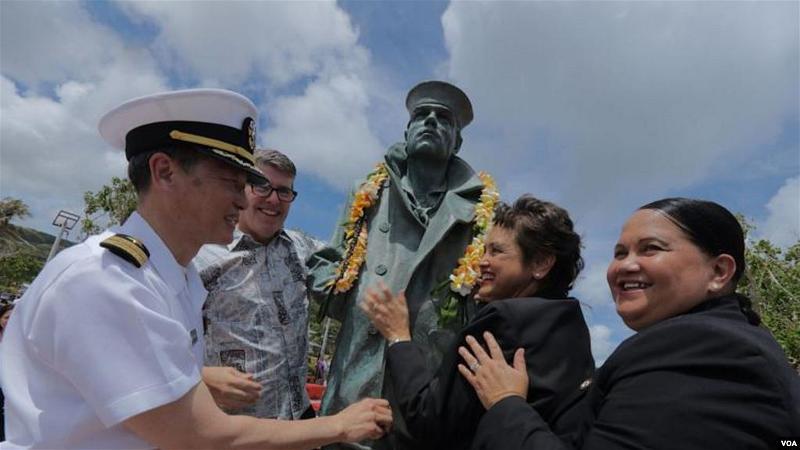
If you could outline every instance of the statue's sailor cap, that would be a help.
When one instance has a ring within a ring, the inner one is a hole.
[[[262,173],[255,166],[254,152],[256,141],[255,127],[258,115],[255,105],[247,98],[237,93],[221,89],[190,89],[159,93],[133,99],[118,106],[102,117],[99,123],[99,132],[106,141],[118,149],[124,149],[128,160],[135,155],[180,144],[193,145],[199,151],[223,161],[247,172],[250,182],[261,184],[265,181]]]
[[[437,105],[445,107],[450,110],[457,119],[459,128],[462,129],[468,125],[473,119],[473,111],[471,103],[466,94],[459,88],[449,83],[441,81],[425,81],[418,84],[409,91],[406,101],[406,106],[409,114],[413,115],[414,110],[421,106],[428,105]]]

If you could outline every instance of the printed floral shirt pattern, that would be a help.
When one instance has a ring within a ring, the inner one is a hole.
[[[308,304],[305,262],[311,253],[321,248],[324,243],[295,230],[282,230],[266,247],[237,230],[232,243],[227,246],[207,245],[202,248],[195,260],[206,288],[209,292],[204,308],[205,336],[206,345],[205,366],[228,366],[252,374],[264,387],[262,397],[256,405],[228,412],[268,418],[298,419],[309,406],[305,385],[307,371],[308,331]]]

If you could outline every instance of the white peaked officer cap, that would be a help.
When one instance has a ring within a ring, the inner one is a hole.
[[[237,93],[221,89],[191,89],[159,93],[132,99],[113,109],[102,117],[98,126],[101,136],[115,148],[124,149],[128,160],[136,155],[181,144],[189,145],[201,152],[245,171],[248,175],[249,183],[262,184],[267,181],[255,165],[256,123],[258,115],[255,105],[247,98]]]

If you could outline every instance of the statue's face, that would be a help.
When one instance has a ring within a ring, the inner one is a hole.
[[[438,160],[447,160],[455,153],[458,130],[455,118],[450,110],[440,105],[420,105],[413,112],[406,131],[407,151],[409,158],[415,157]]]

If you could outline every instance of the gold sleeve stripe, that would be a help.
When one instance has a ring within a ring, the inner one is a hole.
[[[106,240],[108,243],[116,246],[122,249],[131,254],[139,261],[143,263],[147,260],[147,256],[141,248],[123,238],[116,236],[114,236]]]
[[[255,164],[255,160],[254,156],[242,148],[223,141],[192,134],[182,132],[177,130],[170,131],[170,137],[176,140],[193,143],[215,148],[238,156],[245,159],[254,165]]]
[[[118,248],[126,253],[136,260],[140,266],[144,264],[147,261],[148,257],[140,247],[121,237],[117,236],[113,236],[103,241],[103,244],[110,245]]]
[[[149,254],[141,241],[131,236],[120,234],[118,234],[114,236],[116,236],[124,239],[131,242],[132,243],[143,248],[144,252],[149,255]]]

